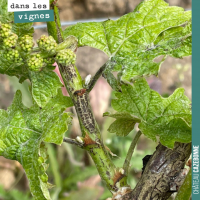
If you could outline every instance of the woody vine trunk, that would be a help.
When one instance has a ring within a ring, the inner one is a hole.
[[[149,160],[139,181],[134,189],[129,193],[125,195],[120,199],[124,200],[166,200],[170,197],[172,193],[177,192],[182,184],[186,174],[183,169],[187,160],[191,153],[191,143],[175,143],[174,150],[170,149],[160,144],[157,146],[156,150]]]

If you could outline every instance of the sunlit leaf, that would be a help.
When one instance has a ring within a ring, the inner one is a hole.
[[[191,11],[186,11],[182,8],[168,5],[164,0],[145,0],[140,4],[138,5],[134,11],[121,17],[117,21],[109,20],[102,22],[78,23],[65,29],[64,33],[65,37],[72,35],[76,36],[78,38],[79,46],[88,46],[99,49],[106,53],[111,58],[115,59],[116,64],[111,71],[116,71],[120,72],[121,80],[126,81],[130,81],[142,76],[152,74],[157,75],[162,62],[157,63],[153,62],[155,58],[160,55],[171,55],[179,58],[185,56],[191,55],[191,30],[185,30],[185,28],[179,28],[183,25],[187,25],[191,19]],[[170,35],[176,27],[179,27],[177,36],[163,38],[163,35]]]

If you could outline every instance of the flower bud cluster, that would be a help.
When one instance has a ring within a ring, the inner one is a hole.
[[[53,65],[55,63],[55,59],[53,58],[47,58],[43,59],[45,64],[49,65]]]
[[[34,45],[33,38],[32,37],[28,35],[24,35],[21,39],[20,37],[19,44],[19,45],[24,52],[30,52],[32,49]]]
[[[7,49],[10,48],[15,47],[16,43],[17,43],[18,37],[15,33],[11,33],[9,37],[3,39],[3,48]]]
[[[12,28],[10,24],[4,24],[0,22],[0,37],[5,38],[9,36],[11,32],[11,28]]]
[[[30,59],[27,59],[27,64],[29,68],[30,71],[40,71],[44,65],[43,64],[43,59],[40,54],[34,54],[36,55],[32,55],[28,58]]]
[[[37,40],[38,47],[43,51],[51,52],[49,51],[55,51],[57,44],[53,37],[51,36],[47,36],[43,35],[42,37],[41,35],[41,38]]]
[[[76,55],[72,50],[68,49],[64,49],[64,50],[59,51],[56,56],[56,61],[61,64],[66,65],[66,66],[71,64],[75,64],[76,59]]]
[[[17,63],[22,62],[23,59],[21,58],[18,51],[14,49],[9,49],[11,50],[5,50],[3,54],[3,56],[8,62],[13,61],[11,62],[16,62]]]
[[[39,71],[46,66],[48,67],[56,62],[57,62],[66,66],[71,64],[75,64],[76,55],[71,49],[65,49],[70,47],[68,43],[64,43],[57,49],[58,45],[52,36],[47,36],[43,35],[37,42],[39,48],[33,49],[34,44],[33,39],[30,35],[24,35],[18,38],[18,35],[12,32],[12,28],[11,24],[5,24],[0,22],[0,40],[1,46],[4,51],[3,56],[8,63],[13,62],[20,63],[23,61],[26,65],[30,71]]]

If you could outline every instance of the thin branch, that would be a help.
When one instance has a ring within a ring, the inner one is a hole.
[[[58,44],[59,43],[60,43],[64,41],[64,37],[63,32],[61,25],[59,14],[59,11],[57,6],[54,6],[54,17],[56,25],[57,31]],[[58,1],[53,1],[56,2]]]
[[[59,15],[59,11],[57,5],[56,7],[57,0],[56,0],[51,3],[50,7],[54,12],[54,21],[47,22],[47,30],[49,35],[53,37],[56,41],[58,43],[59,43],[63,42],[64,38],[63,33],[61,26]]]
[[[116,91],[121,92],[121,89],[119,85],[118,86],[118,82],[117,80],[111,72],[115,64],[115,61],[114,61],[110,59],[111,60],[109,60],[102,66],[100,68],[94,76],[87,87],[87,91],[90,92],[93,88],[97,81],[100,77],[101,75],[106,79],[108,83],[112,88],[112,89]]]
[[[97,81],[103,73],[105,70],[107,66],[107,62],[102,66],[100,68],[90,82],[88,86],[88,87],[87,91],[90,92],[93,88]]]
[[[116,168],[109,155],[105,148],[105,147],[102,141],[102,136],[99,129],[98,125],[94,117],[90,104],[89,99],[88,92],[86,92],[80,96],[76,94],[76,88],[83,88],[82,80],[78,71],[75,65],[71,65],[65,66],[59,63],[59,69],[65,85],[68,92],[74,103],[78,117],[80,126],[81,127],[82,137],[79,144],[73,140],[65,139],[65,142],[71,143],[77,145],[84,143],[83,149],[87,150],[90,155],[95,163],[98,171],[102,179],[105,183],[107,187],[110,191],[114,191],[119,190],[117,186],[113,185],[114,183],[112,178],[115,174]],[[76,87],[75,85],[76,82]]]
[[[75,145],[81,148],[84,146],[78,142],[74,139],[69,138],[65,137],[63,138],[63,142]]]
[[[141,135],[142,134],[141,131],[138,131],[135,136],[129,148],[125,161],[123,166],[124,172],[124,173],[127,177],[130,165],[130,161],[132,157],[134,150],[139,138]]]

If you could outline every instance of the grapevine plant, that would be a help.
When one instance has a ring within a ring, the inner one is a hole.
[[[117,21],[110,20],[99,22],[78,23],[63,30],[61,28],[58,9],[56,2],[50,1],[51,8],[54,12],[55,18],[54,22],[47,22],[48,36],[42,36],[37,41],[37,46],[33,41],[34,30],[31,23],[24,23],[14,24],[14,13],[7,13],[7,0],[0,0],[0,73],[18,77],[20,84],[28,79],[31,83],[30,91],[32,96],[33,105],[29,108],[23,105],[21,92],[17,91],[11,106],[6,110],[0,110],[0,155],[8,159],[16,160],[22,164],[28,178],[31,192],[35,200],[51,200],[48,189],[52,187],[48,180],[46,172],[48,166],[47,161],[48,157],[45,143],[52,143],[60,145],[64,142],[74,145],[87,151],[93,160],[102,180],[113,195],[112,199],[166,199],[182,185],[184,179],[182,170],[190,154],[191,146],[191,107],[190,100],[184,94],[184,88],[177,88],[172,95],[164,99],[160,94],[150,88],[145,78],[151,75],[158,76],[159,70],[166,57],[182,58],[191,55],[191,11],[186,11],[182,8],[168,5],[164,0],[145,0],[136,7],[134,11],[121,17]],[[107,112],[103,115],[116,119],[110,126],[108,131],[119,136],[126,136],[138,125],[139,130],[135,135],[124,162],[119,169],[115,166],[110,156],[110,151],[104,144],[100,130],[93,114],[89,99],[89,94],[100,76],[104,77],[115,92],[115,96],[111,103],[112,107],[116,112],[112,113]],[[131,158],[136,144],[142,133],[154,141],[159,140],[159,144],[154,154],[150,156],[143,168],[143,174],[135,188],[130,188],[127,181]],[[90,76],[83,81],[75,64],[76,60],[76,50],[83,46],[89,46],[103,51],[110,59],[102,66],[90,80]],[[74,139],[64,137],[73,116],[64,110],[73,105],[76,109],[82,134]],[[61,89],[63,85],[54,70],[56,66],[52,66],[56,61],[69,96],[63,96]],[[112,74],[117,71],[117,77]]]

